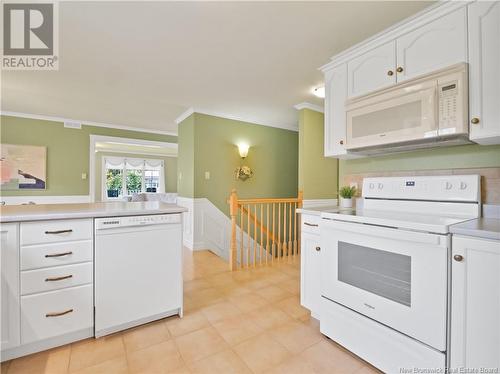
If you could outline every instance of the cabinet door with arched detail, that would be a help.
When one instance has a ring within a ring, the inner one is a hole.
[[[453,65],[458,63],[467,61],[467,23],[466,8],[463,7],[422,26],[402,36],[397,39],[397,62],[396,73],[398,83],[403,81]]]

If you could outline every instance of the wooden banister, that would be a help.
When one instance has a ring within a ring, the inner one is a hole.
[[[229,200],[231,221],[232,228],[230,246],[230,267],[232,271],[240,267],[256,266],[281,261],[282,258],[294,256],[300,253],[300,217],[296,215],[296,209],[302,207],[303,193],[299,192],[297,198],[275,198],[239,199],[236,190],[232,190]],[[238,221],[240,230],[239,247],[237,241]]]

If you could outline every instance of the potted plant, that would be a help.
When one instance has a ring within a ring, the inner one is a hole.
[[[339,192],[340,198],[340,206],[343,208],[351,208],[352,206],[352,199],[356,192],[356,187],[352,186],[353,187],[345,186],[341,187],[341,188]]]

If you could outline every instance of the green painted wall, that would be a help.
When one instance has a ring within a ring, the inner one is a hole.
[[[47,146],[47,190],[0,191],[4,196],[37,195],[89,195],[89,178],[81,180],[81,173],[89,173],[89,154],[90,134],[169,142],[177,143],[177,137],[164,135],[83,125],[81,130],[64,128],[63,123],[59,122],[47,121],[6,116],[0,116],[0,143],[34,145]]]
[[[433,170],[442,169],[482,168],[487,167],[500,167],[500,145],[487,146],[473,145],[465,145],[460,146],[437,148],[417,151],[392,155],[375,157],[370,157],[352,160],[340,160],[339,166],[340,182],[345,175],[370,172],[395,171]]]
[[[179,124],[178,129],[178,180],[177,189],[179,196],[194,198],[194,163],[195,151],[194,142],[195,138],[194,127],[194,115],[191,115]]]
[[[207,198],[222,211],[228,214],[229,210],[227,200],[232,189],[236,188],[240,197],[245,198],[272,197],[296,197],[298,190],[298,136],[297,132],[216,117],[202,114],[196,113],[179,125],[179,170],[182,174],[182,179],[178,185],[179,196],[202,198]],[[234,177],[234,169],[242,164],[250,166],[254,172],[254,176],[246,181],[237,181]],[[250,145],[248,156],[243,162],[240,158],[236,144],[244,141]],[[191,181],[189,175],[185,171],[192,163],[194,162],[192,187],[188,185]],[[205,180],[205,174],[208,170],[211,179]]]
[[[324,117],[323,113],[307,109],[303,109],[299,111],[299,190],[302,190],[304,194],[304,199],[323,199],[336,198],[338,186],[338,160],[333,158],[328,158],[324,157]]]
[[[122,153],[118,153],[96,152],[95,159],[95,169],[96,173],[95,186],[95,197],[96,201],[101,201],[102,197],[102,159],[107,156],[112,157],[146,158],[147,159],[160,159],[164,161],[165,181],[165,192],[177,192],[177,157],[165,157],[150,155],[145,155]]]

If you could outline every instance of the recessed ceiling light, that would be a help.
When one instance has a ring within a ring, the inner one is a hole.
[[[320,86],[313,89],[313,94],[318,97],[321,98],[325,98],[325,88],[324,86]]]

